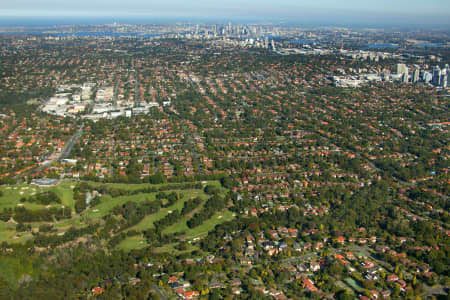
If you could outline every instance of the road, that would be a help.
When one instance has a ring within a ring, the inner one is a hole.
[[[166,297],[159,288],[156,284],[152,284],[154,285],[152,286],[155,291],[159,294],[161,300],[165,300],[167,299]]]
[[[374,257],[373,256],[370,251],[369,248],[365,247],[357,246],[353,246],[346,248],[332,249],[329,251],[330,255],[345,251],[356,252],[362,253],[364,255],[370,258],[386,269],[392,272],[393,271],[393,267],[389,264],[385,262],[379,260]],[[283,261],[284,264],[291,264],[295,262],[298,262],[307,261],[312,258],[320,256],[315,252],[308,254],[296,257],[289,258],[284,260]]]
[[[49,161],[47,161],[43,164],[40,165],[25,172],[15,176],[14,179],[20,181],[29,174],[39,172],[45,169],[52,164],[52,163],[68,157],[74,146],[80,137],[83,132],[84,126],[84,124],[82,124],[75,134],[66,142],[63,149],[60,154],[56,156],[56,157]]]
[[[406,186],[408,186],[412,188],[413,188],[418,185],[417,184],[412,182],[407,182],[399,178],[394,175],[393,174],[393,178],[394,178],[400,183]],[[383,175],[385,171],[376,166],[376,164],[369,160],[368,163],[369,165],[377,170],[382,173]],[[363,158],[360,154],[360,158],[363,159]]]
[[[135,70],[135,101],[134,106],[137,107],[139,106],[139,93],[140,93],[139,89],[138,74],[138,70],[136,65]]]
[[[83,132],[84,127],[84,123],[83,123],[75,134],[75,135],[70,138],[65,144],[64,148],[61,152],[61,154],[54,160],[56,161],[60,161],[60,160],[68,157],[74,146],[80,137]]]
[[[425,292],[422,296],[422,298],[428,298],[433,296],[434,295],[448,295],[448,292],[450,288],[450,286],[438,287],[432,287],[424,286]]]
[[[195,149],[195,143],[194,145],[192,134],[185,124],[184,126],[183,124],[183,129],[184,135],[186,139],[186,143],[191,153],[192,157],[192,159],[193,167],[197,168],[200,174],[203,174],[203,169],[199,158]]]

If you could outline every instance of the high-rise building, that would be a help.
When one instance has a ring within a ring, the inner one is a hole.
[[[427,83],[431,82],[433,77],[431,73],[429,72],[424,72],[423,74],[423,78],[422,76],[424,82]]]
[[[415,69],[413,72],[412,77],[412,82],[415,83],[419,81],[420,70],[419,69]]]
[[[402,82],[404,83],[408,83],[408,79],[409,77],[408,73],[403,73],[402,78]]]
[[[446,74],[442,74],[441,77],[440,82],[440,86],[446,88],[448,84],[448,75]]]
[[[432,82],[435,86],[439,86],[441,81],[441,70],[439,66],[435,66],[434,68],[433,66],[433,74],[432,72],[433,77]]]
[[[276,48],[274,40],[271,40],[271,49],[274,51],[276,51]]]
[[[264,44],[264,48],[268,49],[269,47],[269,38],[267,37],[265,37]]]
[[[408,69],[406,65],[404,64],[397,64],[397,73],[398,75],[408,73]]]
[[[404,64],[397,64],[397,74],[402,76],[401,77],[402,82],[408,82],[408,78],[409,76],[408,71],[408,67]]]

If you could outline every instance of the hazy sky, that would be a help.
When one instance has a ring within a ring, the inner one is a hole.
[[[312,19],[317,18],[323,20],[347,22],[351,23],[355,21],[380,22],[389,21],[446,24],[450,24],[450,0],[221,0],[164,0],[160,1],[152,0],[1,0],[0,16],[53,16],[58,17],[67,16],[76,17],[80,16],[91,17],[145,17],[222,18],[266,18],[291,20]]]

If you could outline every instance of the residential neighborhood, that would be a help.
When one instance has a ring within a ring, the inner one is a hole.
[[[0,276],[0,298],[11,299],[181,299],[447,299],[450,286],[449,167],[449,132],[448,45],[424,48],[411,41],[411,33],[332,29],[311,30],[234,24],[145,26],[112,24],[51,28],[40,34],[0,34],[0,139],[0,267],[9,270]],[[77,36],[81,29],[131,32],[138,29],[159,36]],[[386,41],[399,46],[363,50],[362,45]],[[434,31],[435,40],[446,35]]]

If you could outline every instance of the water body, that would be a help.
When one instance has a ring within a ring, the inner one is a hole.
[[[395,44],[391,44],[388,43],[384,44],[367,44],[367,46],[360,49],[395,49],[399,48],[399,46]],[[438,48],[444,46],[439,44],[433,43],[416,43],[418,44],[414,44],[413,47],[419,47]]]
[[[72,25],[94,25],[111,24],[115,22],[121,24],[140,24],[172,22],[177,22],[181,20],[173,18],[152,17],[132,18],[121,17],[117,18],[109,17],[56,17],[52,16],[48,17],[14,17],[2,16],[0,19],[0,26],[5,27],[26,27],[30,28],[59,26]]]
[[[320,42],[314,40],[300,39],[294,39],[290,41],[291,43],[298,44],[320,44]]]
[[[74,33],[55,33],[50,35],[61,37],[71,36],[80,37],[140,37],[144,38],[157,37],[161,36],[158,34],[149,34],[137,32],[123,33],[98,32],[78,32]]]
[[[444,45],[432,43],[417,43],[419,44],[415,44],[415,46],[421,47],[436,48],[442,47]]]
[[[60,37],[74,36],[77,37],[136,37],[147,38],[160,37],[160,34],[148,34],[139,32],[121,33],[99,32],[86,32],[64,33],[49,33],[37,31],[24,31],[22,32],[0,32],[0,34],[7,35],[21,35],[19,34],[28,35],[42,35]]]
[[[395,44],[391,44],[387,43],[383,44],[372,44],[368,43],[366,47],[370,49],[384,48],[388,48],[393,49],[399,48],[399,46]]]

